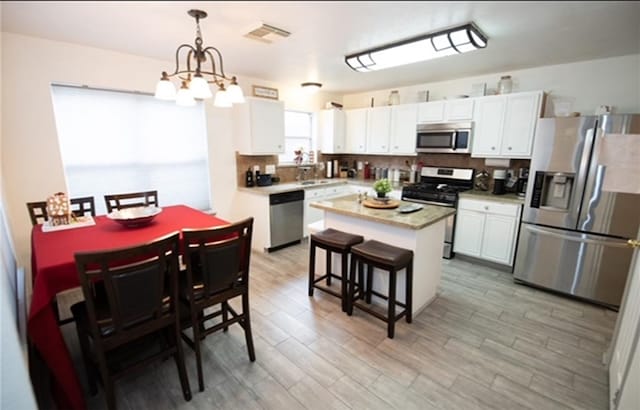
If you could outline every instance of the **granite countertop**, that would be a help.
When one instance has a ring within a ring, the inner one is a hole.
[[[270,186],[258,187],[238,187],[238,191],[247,192],[262,195],[267,195],[292,191],[310,189],[321,188],[329,186],[341,185],[347,183],[346,179],[336,179],[334,180],[320,180],[313,184],[303,184],[299,182],[281,183],[274,184]],[[319,182],[321,181],[327,181],[325,182]]]
[[[495,195],[490,192],[492,191],[469,190],[458,193],[460,198],[465,198],[483,200],[488,200],[498,202],[510,203],[517,204],[524,204],[524,197],[520,197],[513,193],[509,193],[502,195]]]
[[[366,207],[359,203],[357,194],[345,196],[311,203],[310,206],[340,214],[404,228],[416,230],[422,229],[443,219],[451,215],[455,214],[455,208],[429,205],[424,205],[424,208],[415,212],[404,214],[398,212],[397,209],[376,209]],[[400,201],[400,206],[405,205],[416,205],[412,202]]]
[[[330,186],[350,184],[365,187],[372,187],[374,180],[368,180],[348,178],[335,178],[333,179],[327,179],[317,180],[312,184],[303,184],[299,182],[278,183],[270,186],[260,187],[237,187],[238,191],[247,192],[262,195],[268,195],[299,190],[316,189]],[[400,183],[392,183],[392,188],[395,190],[401,190],[403,185]]]

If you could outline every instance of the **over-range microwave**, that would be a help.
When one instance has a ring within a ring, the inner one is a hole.
[[[467,154],[471,152],[472,122],[450,122],[452,123],[422,124],[417,124],[416,152],[437,153],[452,153]]]

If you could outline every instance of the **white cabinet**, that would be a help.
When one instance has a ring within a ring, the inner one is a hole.
[[[475,121],[472,139],[472,156],[489,157],[493,157],[500,156],[500,149],[506,103],[506,98],[503,96],[491,96],[487,97],[481,97],[476,100],[474,118]]]
[[[418,105],[418,122],[433,122],[437,123],[441,122],[462,121],[469,121],[473,119],[474,99],[458,99],[454,100],[444,100],[420,103]]]
[[[233,131],[237,149],[241,154],[252,155],[279,154],[284,152],[285,147],[284,143],[285,139],[284,132],[284,102],[264,99],[247,97],[245,104],[236,104],[233,108]]]
[[[505,116],[501,149],[502,154],[512,158],[531,157],[535,127],[540,114],[542,97],[542,93],[517,93],[519,94],[508,95]]]
[[[389,152],[395,154],[410,154],[414,155],[416,150],[416,136],[417,114],[418,108],[417,104],[406,104],[391,106],[391,120],[389,148]]]
[[[333,109],[329,110],[322,110],[320,113],[320,128],[321,144],[320,144],[322,153],[342,153],[346,152],[345,130],[345,114],[342,110]]]
[[[418,106],[418,122],[443,122],[445,113],[445,102],[444,100],[438,101],[419,103]]]
[[[394,154],[415,155],[415,147],[417,116],[418,104],[403,104],[405,105],[387,106],[349,110],[345,111],[346,117],[346,153]]]
[[[351,153],[366,153],[366,148],[367,130],[368,114],[369,108],[364,108],[360,109],[354,109],[345,111],[345,120],[346,124],[345,128],[346,140],[346,152]]]
[[[309,188],[305,189],[304,212],[304,217],[303,236],[308,236],[308,225],[323,219],[324,215],[324,211],[310,206],[311,203],[337,197],[343,196],[355,192],[354,187],[347,184],[340,184],[338,185],[332,185],[328,187],[316,188]]]
[[[517,231],[521,212],[521,205],[491,200],[481,200],[465,198],[461,198],[458,203],[458,210],[456,218],[456,227],[454,241],[454,252],[467,255],[505,265],[513,266]]]
[[[466,99],[448,100],[445,104],[445,121],[469,121],[473,119],[474,99],[470,99]]]
[[[391,106],[385,106],[383,107],[369,108],[367,131],[367,153],[379,154],[388,153],[389,151],[391,116]]]
[[[530,158],[533,144],[536,122],[540,115],[543,96],[541,92],[528,92],[496,96],[482,97],[475,99],[474,119],[475,125],[472,144],[472,157],[515,158]]]

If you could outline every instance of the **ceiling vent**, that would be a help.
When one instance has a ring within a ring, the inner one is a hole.
[[[245,34],[245,37],[266,43],[271,43],[278,40],[289,36],[291,33],[282,29],[272,26],[267,24],[261,23],[261,25]]]

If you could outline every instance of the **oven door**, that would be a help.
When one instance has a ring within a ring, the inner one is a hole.
[[[445,223],[445,235],[443,243],[443,259],[450,259],[454,256],[453,249],[453,244],[455,228],[455,214],[454,214],[446,218]],[[411,198],[411,196],[405,196],[403,192],[401,199],[405,201],[420,203],[424,204],[448,207],[453,207],[456,205],[439,202]]]

